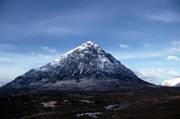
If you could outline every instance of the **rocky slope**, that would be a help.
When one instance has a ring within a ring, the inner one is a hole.
[[[140,87],[149,86],[152,85],[138,78],[131,70],[127,68],[123,65],[111,55],[107,53],[98,45],[89,41],[83,44],[51,62],[37,69],[33,69],[18,77],[13,81],[4,86],[4,88],[33,88],[46,89],[69,90],[115,90],[120,88],[135,87]]]

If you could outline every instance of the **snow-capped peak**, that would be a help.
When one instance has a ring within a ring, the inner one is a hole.
[[[33,69],[18,77],[13,81],[4,86],[4,87],[8,88],[35,87],[48,89],[69,90],[76,90],[74,89],[83,90],[113,90],[122,87],[130,86],[129,87],[145,86],[150,85],[143,81],[136,76],[131,70],[127,68],[123,65],[111,55],[107,53],[96,44],[89,41],[85,43],[68,52],[64,55],[57,59],[43,66],[36,70]]]
[[[122,70],[126,70],[123,65],[109,54],[104,51],[100,46],[90,41],[84,43],[77,47],[71,50],[60,57],[51,62],[50,65],[51,66],[55,67],[62,66],[62,64],[66,65],[68,63],[72,63],[73,61],[73,64],[78,63],[79,65],[77,70],[83,67],[87,67],[87,65],[90,65],[90,67],[94,67],[94,69],[96,69],[100,71],[107,72],[111,72],[116,69],[121,68],[121,72]],[[48,64],[47,66],[49,66]]]
[[[90,41],[87,41],[86,44],[93,45],[94,43]]]
[[[82,54],[86,53],[93,49],[94,50],[98,52],[96,53],[102,54],[103,52],[102,48],[97,44],[94,43],[90,41],[85,42],[87,43],[83,43],[79,46],[67,52],[63,55],[53,61],[52,64],[56,63],[63,59],[68,57],[68,55],[72,54],[74,52],[80,52]]]
[[[100,48],[101,49],[99,46],[99,45],[92,43],[94,42],[88,41],[85,43],[84,43],[81,45],[65,53],[64,56],[66,56],[71,53],[78,50],[79,51],[86,50],[90,48],[99,49]]]

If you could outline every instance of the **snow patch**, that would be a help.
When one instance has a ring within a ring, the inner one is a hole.
[[[51,108],[55,107],[55,105],[59,102],[55,101],[48,101],[50,102],[46,102],[40,103],[46,108],[51,107]]]
[[[103,114],[100,112],[92,112],[90,113],[81,113],[76,115],[77,117],[88,116],[96,119],[97,118],[99,117],[97,115]]]
[[[163,81],[162,85],[165,86],[170,86],[168,87],[175,86],[180,83],[180,78],[174,78],[176,79],[167,80]]]
[[[124,109],[127,109],[128,107],[128,105],[126,104],[111,104],[113,105],[109,105],[104,108],[108,111],[116,111]]]
[[[79,102],[90,104],[95,103],[93,101],[87,100],[79,100]]]

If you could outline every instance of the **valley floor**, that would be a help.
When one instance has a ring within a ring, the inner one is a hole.
[[[167,88],[159,87],[159,88],[133,89],[122,89],[121,91],[107,92],[71,92],[49,91],[16,90],[8,91],[4,90],[0,90],[0,119],[180,119],[180,88]]]

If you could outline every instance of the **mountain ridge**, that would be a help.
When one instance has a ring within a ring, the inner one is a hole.
[[[60,57],[45,65],[37,69],[32,69],[24,74],[16,78],[16,79],[4,86],[4,88],[20,88],[27,87],[31,88],[33,87],[43,89],[47,89],[68,90],[113,90],[121,88],[132,87],[137,87],[150,86],[150,84],[142,80],[135,75],[131,70],[127,68],[117,60],[110,54],[106,53],[100,46],[90,41],[85,43],[66,53]]]

